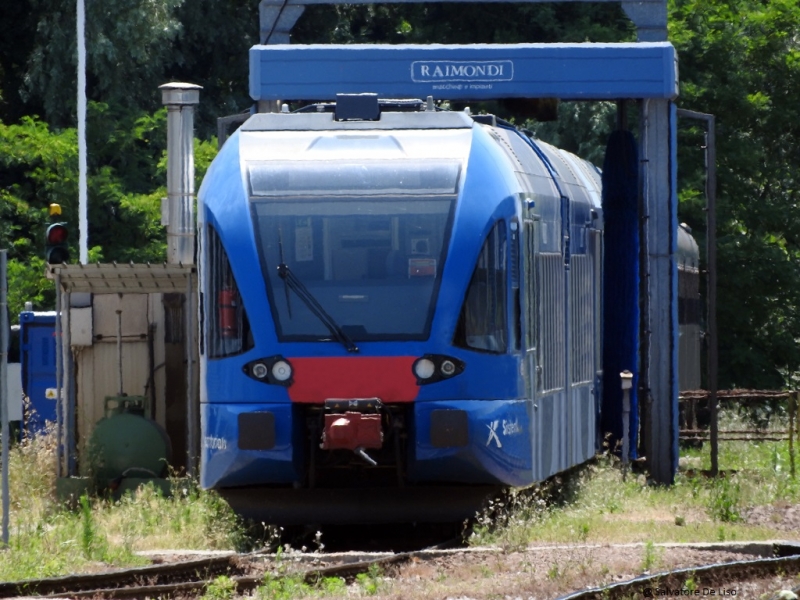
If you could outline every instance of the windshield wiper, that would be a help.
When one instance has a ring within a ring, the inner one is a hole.
[[[340,325],[325,310],[322,306],[298,278],[292,273],[287,265],[283,262],[277,266],[278,275],[284,282],[287,287],[294,291],[297,295],[311,311],[329,330],[335,339],[345,347],[348,352],[354,353],[359,352],[359,349],[351,338],[345,333]]]

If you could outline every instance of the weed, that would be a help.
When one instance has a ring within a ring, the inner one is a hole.
[[[341,596],[345,593],[347,586],[344,579],[337,577],[326,577],[321,580],[317,586],[318,589],[322,595],[329,596]]]
[[[697,583],[694,577],[694,572],[689,577],[689,578],[685,580],[684,584],[684,588],[693,595],[696,589],[697,591]]]
[[[717,532],[717,541],[722,542],[726,541],[726,531],[725,527],[721,525],[718,529]]]
[[[648,572],[655,567],[660,560],[660,552],[652,541],[648,541],[644,547],[644,552],[641,566],[641,570]]]
[[[301,576],[277,575],[268,574],[264,579],[263,585],[257,589],[257,596],[266,600],[290,600],[297,596],[306,595],[310,592],[312,588],[304,582]]]
[[[375,564],[371,564],[367,573],[362,573],[357,575],[356,580],[358,584],[366,595],[373,595],[377,594],[382,584],[380,567]]]
[[[236,581],[227,576],[223,575],[216,578],[208,584],[205,594],[201,598],[201,600],[229,600],[235,597],[237,589]]]
[[[709,515],[715,520],[730,523],[741,521],[740,507],[741,501],[741,490],[738,481],[733,481],[724,477],[715,481],[712,485],[711,494],[708,506]]]
[[[548,511],[548,498],[553,492],[553,488],[545,486],[518,490],[509,490],[502,497],[490,500],[484,510],[477,515],[468,542],[475,544],[498,544],[506,551],[519,551],[526,547],[530,538],[530,529],[543,520]]]
[[[81,531],[81,546],[85,559],[91,559],[93,554],[95,533],[92,510],[88,496],[84,494],[80,497],[81,517],[82,528]]]
[[[582,542],[586,542],[589,533],[590,527],[588,523],[581,523],[579,526],[578,537]]]
[[[554,581],[559,580],[562,574],[557,563],[553,563],[548,570],[547,574],[547,578]]]
[[[322,541],[322,532],[318,530],[315,535],[314,542],[317,547],[316,551],[314,552],[322,553],[325,547],[325,545]]]

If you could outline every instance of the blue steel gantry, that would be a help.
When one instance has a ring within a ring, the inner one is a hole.
[[[557,98],[571,100],[630,100],[639,103],[639,195],[638,208],[642,289],[641,324],[633,334],[639,337],[638,365],[633,365],[642,409],[643,446],[652,478],[658,483],[672,483],[678,462],[677,269],[675,258],[677,243],[676,98],[678,94],[677,57],[673,47],[667,40],[667,0],[625,0],[619,3],[637,27],[638,42],[607,44],[429,45],[289,45],[290,30],[308,4],[336,4],[344,0],[261,0],[260,5],[261,44],[250,49],[250,92],[262,112],[276,109],[278,100],[334,100],[337,93],[372,92],[387,98],[424,98],[431,95],[437,100],[481,100],[511,98]],[[537,2],[548,0],[492,0]],[[366,0],[346,0],[350,3],[366,3]]]

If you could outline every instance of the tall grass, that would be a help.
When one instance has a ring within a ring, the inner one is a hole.
[[[474,543],[500,545],[507,549],[520,549],[532,543],[584,543],[752,540],[776,538],[800,540],[800,531],[779,531],[769,523],[758,527],[747,522],[748,509],[758,505],[800,503],[800,484],[789,475],[788,442],[723,442],[720,446],[720,467],[728,472],[727,478],[714,480],[680,471],[673,486],[653,486],[642,473],[625,476],[617,458],[607,453],[586,466],[536,489],[510,492],[477,520],[472,539]],[[253,543],[239,519],[216,494],[200,490],[192,481],[173,480],[173,497],[166,498],[154,487],[146,486],[116,502],[101,498],[83,497],[75,510],[55,502],[55,447],[53,435],[43,435],[13,447],[10,456],[11,506],[10,548],[0,552],[0,581],[15,580],[144,564],[137,551],[174,548],[189,549],[241,549]],[[709,467],[708,447],[683,451],[683,455],[695,464],[695,471]],[[658,558],[645,548],[643,563],[654,563]],[[724,427],[736,426],[736,416],[727,415]]]
[[[541,487],[513,493],[479,518],[471,542],[478,544],[499,544],[512,549],[533,543],[709,542],[731,540],[800,539],[800,532],[777,528],[776,523],[748,524],[747,519],[748,510],[756,506],[800,503],[800,481],[790,476],[788,442],[720,441],[720,467],[727,475],[718,479],[706,478],[700,471],[710,469],[709,444],[700,449],[682,449],[682,456],[696,467],[691,471],[679,471],[673,486],[654,485],[642,474],[625,477],[618,458],[608,453],[570,474],[556,479]],[[743,428],[747,424],[735,413],[727,412],[722,416],[721,428]]]
[[[103,569],[111,565],[118,567],[142,565],[149,562],[135,553],[142,550],[171,549],[238,549],[248,542],[242,523],[216,494],[200,490],[193,482],[174,479],[172,497],[165,497],[152,485],[145,486],[118,502],[102,498],[82,497],[76,509],[60,504],[55,500],[55,436],[49,434],[26,440],[10,450],[10,533],[9,548],[0,552],[0,581],[47,577]]]

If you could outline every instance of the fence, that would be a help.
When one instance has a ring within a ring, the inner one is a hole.
[[[800,393],[794,391],[750,390],[735,389],[731,390],[718,390],[716,394],[719,405],[726,404],[729,409],[747,407],[752,410],[765,407],[770,409],[762,427],[727,429],[718,431],[717,441],[789,441],[790,477],[795,478],[795,439],[800,437],[800,424],[797,417]],[[679,397],[682,418],[680,426],[679,439],[685,441],[703,442],[708,441],[714,442],[711,437],[711,431],[703,426],[703,402],[708,403],[711,392],[705,390],[683,391]],[[788,429],[778,429],[769,426],[769,420],[775,410],[785,404],[788,420]],[[712,411],[706,406],[710,416]],[[712,453],[717,449],[711,448]]]

